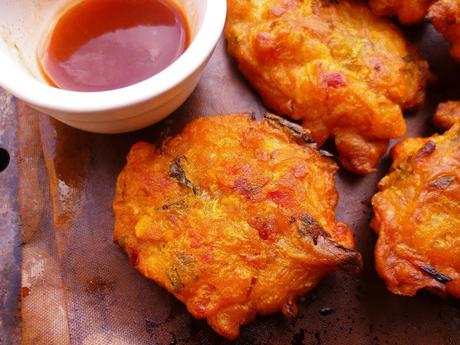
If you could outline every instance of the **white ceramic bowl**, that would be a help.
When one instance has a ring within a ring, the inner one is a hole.
[[[192,39],[190,46],[179,59],[160,73],[142,82],[124,88],[101,92],[78,92],[62,90],[47,85],[40,72],[37,57],[37,52],[43,40],[50,31],[61,13],[78,0],[0,0],[0,86],[37,109],[73,127],[93,132],[106,133],[119,133],[139,129],[157,122],[175,111],[190,95],[196,86],[206,64],[216,45],[224,27],[226,15],[226,0],[173,0],[184,12],[189,22]]]

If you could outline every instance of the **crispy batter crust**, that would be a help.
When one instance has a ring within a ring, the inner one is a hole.
[[[260,94],[266,105],[280,113],[303,121],[303,125],[310,130],[313,138],[321,145],[330,137],[335,138],[342,162],[348,170],[358,173],[373,172],[377,163],[387,148],[388,139],[402,136],[407,129],[401,110],[416,107],[424,102],[426,80],[429,73],[427,63],[421,60],[415,49],[406,42],[398,29],[387,20],[374,15],[365,4],[349,1],[301,0],[229,0],[228,18],[225,32],[228,42],[229,53],[236,58],[240,70]]]
[[[426,17],[428,10],[430,6],[434,0],[370,0],[369,5],[374,13],[380,16],[397,16],[399,20],[402,24],[415,24],[421,22]]]
[[[430,138],[410,138],[403,141],[395,147],[392,153],[394,161],[391,173],[382,180],[379,185],[380,192],[374,196],[372,203],[376,214],[371,225],[379,235],[375,251],[377,271],[386,282],[388,289],[396,294],[414,296],[418,290],[426,288],[435,292],[460,298],[460,124],[456,124],[443,135],[436,135]]]
[[[335,220],[335,209],[337,198],[334,181],[337,165],[317,150],[304,129],[270,114],[260,123],[243,114],[198,118],[187,126],[182,133],[164,143],[160,150],[147,143],[139,143],[133,146],[126,165],[118,179],[116,196],[113,205],[116,219],[114,237],[130,256],[132,264],[143,274],[168,290],[184,303],[195,318],[206,318],[213,329],[224,337],[235,339],[239,334],[240,325],[248,323],[258,314],[267,314],[281,310],[290,318],[296,314],[295,300],[313,288],[325,274],[337,269],[355,273],[361,269],[361,257],[353,249],[353,236],[348,226]]]
[[[448,129],[452,127],[456,122],[460,122],[460,101],[447,101],[449,102],[440,103],[437,109],[436,113],[434,117],[434,121],[435,125],[443,129]]]
[[[460,62],[460,1],[456,0],[437,0],[430,8],[428,16],[434,26],[451,44],[451,54],[456,60]]]

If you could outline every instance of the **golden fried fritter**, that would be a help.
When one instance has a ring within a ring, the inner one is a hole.
[[[352,1],[300,0],[228,0],[229,10],[225,33],[228,41],[228,50],[236,59],[240,70],[260,94],[266,105],[280,113],[303,121],[303,126],[309,129],[313,138],[321,145],[331,136],[335,139],[342,163],[348,170],[358,173],[373,172],[377,163],[386,150],[389,138],[401,137],[407,131],[402,109],[413,108],[423,104],[428,70],[427,62],[421,60],[415,49],[406,42],[398,29],[386,19],[375,16],[366,5]]]
[[[420,22],[426,17],[428,10],[430,6],[434,0],[370,0],[369,5],[374,13],[380,16],[397,16],[399,20],[402,24],[415,24]]]
[[[453,126],[456,122],[460,122],[460,101],[450,101],[443,103],[439,104],[438,108],[434,117],[434,123],[439,127],[444,129],[448,129]]]
[[[280,309],[288,316],[294,316],[296,312],[295,299],[313,288],[324,275],[336,269],[357,272],[361,266],[361,256],[353,250],[353,236],[348,226],[335,220],[336,192],[333,178],[338,166],[314,148],[307,134],[301,127],[269,114],[262,122],[257,122],[246,115],[237,114],[197,119],[187,126],[182,133],[164,143],[160,150],[145,142],[134,145],[128,157],[128,163],[119,177],[114,205],[116,220],[114,235],[119,244],[127,251],[134,266],[143,274],[167,289],[183,302],[194,317],[207,318],[214,331],[232,340],[239,335],[240,326],[249,322],[258,314],[273,313]]]
[[[419,290],[425,288],[444,295],[450,295],[460,298],[460,124],[456,123],[445,135],[436,135],[430,138],[409,138],[397,145],[392,152],[394,160],[391,173],[382,180],[379,185],[380,192],[374,196],[372,201],[375,213],[372,226],[379,235],[375,251],[377,271],[386,282],[388,289],[396,294],[412,296]]]
[[[460,62],[460,0],[437,0],[430,8],[428,15],[433,25],[451,44],[451,54],[456,60]]]

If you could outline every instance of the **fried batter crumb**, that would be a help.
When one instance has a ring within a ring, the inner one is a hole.
[[[434,117],[434,121],[435,125],[443,129],[448,129],[452,127],[456,122],[460,122],[460,101],[447,101],[449,102],[440,103],[437,109],[436,113]]]
[[[349,227],[335,220],[335,208],[337,201],[334,179],[337,168],[336,164],[317,150],[307,131],[301,127],[273,115],[267,115],[263,121],[257,122],[248,115],[236,114],[195,119],[179,135],[165,141],[159,150],[148,143],[137,143],[132,147],[127,164],[118,178],[117,190],[114,202],[115,222],[114,238],[130,256],[132,265],[143,274],[168,290],[184,303],[195,318],[207,318],[209,324],[219,334],[229,339],[238,338],[240,326],[253,320],[257,314],[266,315],[280,310],[290,319],[297,314],[295,300],[309,291],[327,274],[335,269],[357,274],[361,268],[361,257],[353,248],[353,236]]]
[[[444,295],[451,295],[460,299],[460,127],[460,123],[455,123],[451,129],[443,135],[435,135],[430,138],[409,138],[398,144],[392,151],[394,161],[391,173],[379,183],[379,192],[372,199],[375,215],[371,225],[379,235],[375,251],[377,271],[385,281],[389,290],[396,294],[412,296],[422,289],[428,289]]]
[[[460,1],[456,0],[437,0],[430,8],[428,16],[434,26],[451,44],[451,55],[460,63]]]
[[[429,72],[427,62],[421,59],[413,46],[408,43],[398,29],[388,19],[378,17],[372,13],[366,4],[353,1],[273,0],[228,0],[229,12],[225,31],[229,52],[236,60],[240,70],[258,92],[267,106],[279,113],[302,121],[305,128],[309,129],[313,138],[321,146],[330,137],[335,139],[344,167],[353,172],[362,174],[374,172],[377,163],[386,150],[389,139],[402,136],[407,130],[402,110],[418,107],[424,103],[425,88]]]
[[[416,24],[422,22],[426,16],[428,12],[429,7],[435,0],[370,0],[369,5],[374,13],[380,16],[397,16],[401,24]]]

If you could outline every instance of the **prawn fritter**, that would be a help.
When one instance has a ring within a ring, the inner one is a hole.
[[[451,55],[460,63],[460,0],[438,0],[430,8],[428,16],[434,26],[451,44]]]
[[[380,16],[397,16],[399,20],[402,24],[415,24],[421,22],[426,17],[428,10],[430,6],[434,0],[370,0],[369,5],[372,11],[376,14]]]
[[[448,129],[453,126],[456,122],[460,122],[460,101],[449,101],[444,103],[440,103],[434,117],[434,123],[439,127],[444,129]]]
[[[357,173],[373,172],[377,163],[388,147],[388,139],[402,136],[407,131],[402,109],[413,108],[423,104],[428,70],[427,62],[421,60],[415,49],[406,42],[398,29],[386,19],[375,16],[366,5],[352,1],[274,0],[228,0],[229,9],[226,30],[229,52],[237,61],[239,68],[259,93],[267,106],[280,113],[302,121],[304,127],[309,129],[314,140],[321,146],[330,137],[334,138],[344,168]]]
[[[377,271],[386,282],[388,289],[396,294],[413,296],[421,289],[427,289],[443,295],[451,295],[460,299],[460,124],[456,123],[445,135],[436,135],[428,139],[416,138],[406,139],[396,146],[392,153],[394,160],[391,173],[382,180],[379,185],[380,192],[374,196],[372,201],[375,213],[372,226],[379,235],[375,251]]]
[[[240,326],[249,322],[259,314],[267,314],[282,310],[285,315],[292,317],[296,314],[295,300],[313,288],[326,273],[339,269],[355,273],[361,269],[361,256],[353,249],[353,236],[348,226],[335,220],[335,209],[337,198],[334,181],[337,166],[317,150],[303,129],[280,118],[269,115],[260,123],[245,115],[239,114],[197,119],[187,126],[182,133],[164,143],[160,150],[147,143],[139,143],[133,146],[126,165],[118,180],[114,209],[116,218],[115,238],[130,256],[132,264],[143,274],[168,290],[186,305],[190,313],[197,318],[206,318],[211,327],[222,336],[233,339],[239,335]]]

